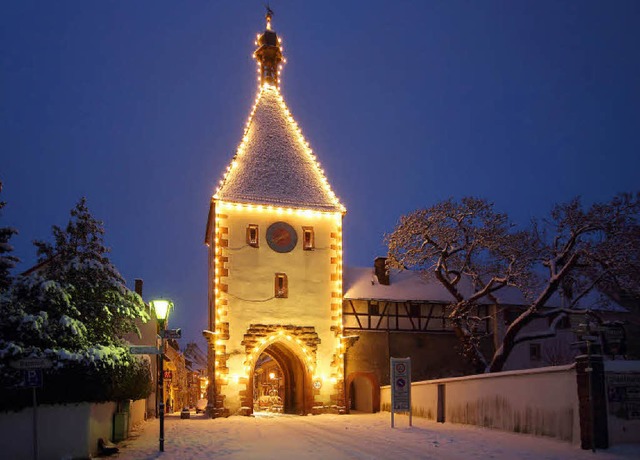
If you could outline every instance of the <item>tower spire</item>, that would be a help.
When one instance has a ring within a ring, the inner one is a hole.
[[[266,30],[271,30],[271,21],[274,13],[273,12],[270,8],[269,5],[266,5],[266,12],[265,16],[266,22]]]
[[[262,34],[258,36],[256,43],[258,47],[254,53],[254,57],[257,61],[259,66],[259,75],[260,85],[269,84],[279,87],[279,76],[281,68],[281,62],[286,62],[283,57],[282,51],[281,40],[271,28],[271,22],[274,14],[268,5],[265,13],[266,25],[266,29]]]

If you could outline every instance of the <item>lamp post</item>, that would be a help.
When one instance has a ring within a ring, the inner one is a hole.
[[[164,341],[166,325],[166,321],[168,317],[169,311],[173,306],[173,303],[167,300],[160,299],[151,301],[150,304],[155,312],[157,320],[160,339],[160,359],[159,380],[160,392],[159,413],[160,423],[159,446],[159,451],[164,452],[164,386]]]

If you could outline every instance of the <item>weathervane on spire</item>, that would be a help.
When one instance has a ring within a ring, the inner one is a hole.
[[[274,14],[273,9],[272,11],[268,3],[265,5],[266,11],[265,17],[266,19],[266,28],[267,30],[271,30],[271,21]]]
[[[256,42],[258,48],[254,53],[254,57],[257,61],[259,66],[259,80],[261,85],[268,84],[279,87],[279,76],[281,68],[281,64],[284,60],[282,52],[281,40],[271,28],[271,21],[274,14],[268,4],[265,4],[266,12],[265,16],[266,20],[266,29],[258,38]]]

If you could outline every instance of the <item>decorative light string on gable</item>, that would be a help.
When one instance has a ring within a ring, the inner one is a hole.
[[[266,20],[266,31],[262,34],[257,34],[255,45],[260,47],[254,52],[253,56],[256,61],[259,86],[253,107],[245,125],[242,138],[235,155],[220,181],[213,198],[219,200],[219,193],[233,170],[238,167],[239,162],[246,150],[249,139],[249,130],[259,102],[263,96],[274,96],[280,108],[284,113],[289,124],[292,129],[296,139],[302,147],[310,163],[320,177],[320,181],[324,190],[333,203],[344,214],[347,209],[342,205],[330,186],[322,168],[309,143],[305,138],[300,127],[294,119],[281,94],[279,88],[282,64],[287,62],[283,55],[282,39],[271,30],[271,22],[274,12],[267,7]]]
[[[260,213],[267,213],[281,215],[295,215],[303,217],[313,217],[334,218],[340,221],[343,213],[334,211],[324,211],[301,208],[297,208],[280,206],[245,203],[230,202],[219,200],[217,202],[217,207],[221,210],[231,210],[252,212],[256,211]]]
[[[258,105],[261,98],[267,96],[275,96],[278,104],[285,114],[296,138],[302,147],[311,165],[319,176],[323,188],[333,203],[343,214],[346,210],[331,188],[319,161],[311,148],[309,143],[305,138],[299,126],[293,118],[278,88],[268,83],[264,83],[260,87],[250,114],[246,123],[241,141],[237,149],[236,154],[227,168],[222,179],[220,181],[213,198],[218,201],[220,192],[230,175],[238,166],[243,156],[246,152],[249,140],[249,130]]]

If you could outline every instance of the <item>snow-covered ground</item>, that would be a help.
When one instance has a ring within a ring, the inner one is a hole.
[[[167,416],[165,427],[165,453],[159,454],[158,449],[159,421],[155,420],[146,421],[134,434],[132,438],[120,444],[119,459],[243,459],[372,459],[544,459],[594,459],[593,453],[561,441],[462,425],[440,424],[413,417],[413,427],[408,427],[408,416],[396,416],[396,429],[390,428],[390,413],[375,414],[327,415],[301,417],[297,416],[280,416],[232,417],[225,419],[207,419],[200,415],[183,420],[177,415]],[[597,459],[640,458],[640,445],[618,447],[597,453]]]

